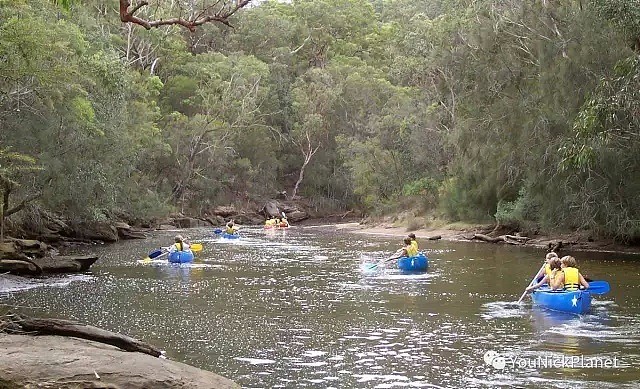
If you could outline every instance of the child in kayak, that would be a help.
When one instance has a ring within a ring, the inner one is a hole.
[[[169,252],[182,251],[188,251],[190,250],[190,246],[188,242],[181,235],[177,235],[174,239],[175,243],[170,246],[169,246],[168,250]]]
[[[550,252],[546,254],[544,268],[541,268],[535,278],[537,282],[540,282],[546,275],[548,279],[551,274],[550,261],[554,258],[558,258],[558,255],[554,252]]]
[[[548,274],[544,274],[543,278],[537,283],[526,288],[526,292],[530,292],[542,286],[547,284],[551,285],[555,285],[555,279],[560,271],[561,267],[561,261],[557,256],[553,257],[553,255],[547,262],[546,266],[550,269]]]
[[[581,286],[585,289],[589,287],[588,283],[579,271],[577,267],[577,263],[574,257],[570,256],[564,256],[561,260],[561,271],[557,273],[554,283],[550,284],[553,289],[559,289],[563,288],[569,291],[573,291],[578,290]]]
[[[411,240],[411,244],[413,245],[416,253],[418,253],[419,252],[418,243],[416,239],[416,235],[413,233],[411,233],[407,235]]]

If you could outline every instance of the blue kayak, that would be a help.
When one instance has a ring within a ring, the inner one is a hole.
[[[559,290],[553,291],[547,287],[544,287],[536,290],[532,293],[532,299],[534,304],[551,310],[580,314],[586,313],[590,310],[591,304],[591,293],[584,290],[571,291]]]
[[[410,257],[402,257],[397,260],[397,265],[400,270],[407,272],[422,272],[427,270],[428,266],[428,259],[424,253],[419,253],[418,255]]]
[[[194,255],[192,251],[188,250],[189,251],[177,251],[169,253],[168,257],[168,261],[171,263],[188,263],[193,261],[194,257]]]
[[[240,235],[238,234],[230,234],[225,232],[225,233],[222,234],[222,237],[226,239],[236,239],[240,238]]]

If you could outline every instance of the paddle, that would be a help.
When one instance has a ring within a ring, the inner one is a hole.
[[[157,249],[159,250],[155,250],[149,253],[149,255],[142,260],[147,261],[149,261],[162,255],[167,252],[161,249]]]
[[[219,228],[217,228],[214,230],[214,234],[219,235],[217,234],[222,234],[223,232],[223,230]]]
[[[367,265],[368,270],[372,270],[375,269],[380,266],[380,263],[386,263],[392,260],[397,259],[399,258],[398,254],[399,255],[403,249],[402,248],[398,250],[392,256],[387,258],[383,260],[378,263],[372,263]]]
[[[541,268],[536,274],[531,281],[528,286],[529,286],[533,285],[536,280],[537,276],[539,272],[544,270],[545,265],[543,264]],[[517,303],[519,304],[523,299],[526,295],[527,293],[526,288],[525,290],[521,296]]]
[[[289,223],[285,213],[284,212],[283,210],[281,213],[284,219],[287,224],[287,227],[291,227],[290,223]]]
[[[585,290],[593,294],[599,295],[603,295],[609,292],[610,290],[610,286],[608,282],[606,281],[600,280],[597,280],[589,282],[589,286],[590,287]]]

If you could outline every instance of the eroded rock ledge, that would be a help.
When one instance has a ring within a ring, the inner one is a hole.
[[[50,388],[176,388],[191,389],[218,388],[223,389],[240,387],[232,381],[209,371],[205,371],[185,364],[151,356],[158,353],[154,347],[129,337],[93,327],[58,319],[44,319],[20,318],[11,322],[13,330],[4,327],[4,331],[13,332],[21,330],[29,330],[33,334],[51,333],[57,331],[70,331],[69,336],[97,336],[98,340],[111,342],[122,348],[88,340],[65,336],[0,333],[0,347],[3,351],[3,355],[0,359],[0,388],[22,388],[27,387]],[[142,353],[122,351],[130,345],[143,346]]]

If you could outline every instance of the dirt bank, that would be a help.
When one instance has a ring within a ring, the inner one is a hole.
[[[494,231],[494,226],[480,225],[459,227],[461,226],[451,225],[440,228],[428,228],[410,229],[405,226],[399,226],[388,223],[378,224],[365,224],[354,222],[337,224],[335,228],[349,232],[363,234],[396,237],[403,237],[412,231],[419,241],[439,237],[443,240],[452,241],[481,241],[476,235],[483,235],[494,238],[505,236],[505,231],[500,232]],[[640,255],[640,247],[620,245],[609,239],[599,239],[577,233],[553,236],[535,235],[525,237],[530,239],[510,242],[515,244],[548,250],[560,246],[559,251],[565,250],[570,251],[587,251],[610,252]],[[504,241],[486,244],[508,244]],[[507,235],[517,237],[513,235]]]

